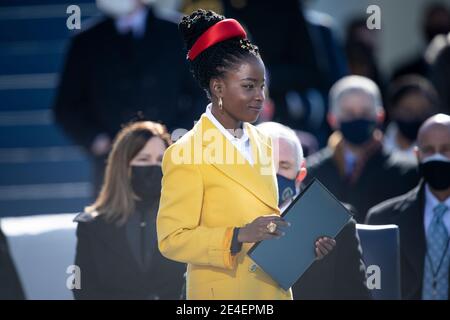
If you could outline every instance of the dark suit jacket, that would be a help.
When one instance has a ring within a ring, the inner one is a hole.
[[[78,239],[76,253],[75,264],[79,266],[81,271],[81,289],[73,289],[75,299],[156,299],[175,300],[180,299],[186,265],[163,258],[158,249],[156,242],[156,233],[154,236],[155,246],[150,266],[145,271],[141,268],[132,252],[127,238],[125,225],[118,227],[114,224],[107,223],[101,216],[86,218],[86,212],[83,218],[78,220],[77,235]]]
[[[366,286],[366,281],[365,266],[362,260],[362,249],[361,249],[355,226],[355,221],[351,219],[336,238],[336,247],[326,256],[321,260],[316,261],[294,285],[292,288],[294,299],[303,300],[313,299],[314,300],[363,299],[370,299],[370,294]]]
[[[101,133],[106,133],[112,139],[125,123],[137,118],[137,112],[141,110],[146,120],[161,121],[171,130],[178,128],[190,129],[203,111],[206,104],[205,95],[194,81],[187,68],[186,55],[176,22],[157,16],[149,8],[145,36],[141,39],[133,39],[119,34],[112,18],[104,18],[73,37],[70,44],[54,107],[55,117],[66,133],[78,144],[86,147],[89,151],[94,138]]]
[[[17,273],[12,259],[9,252],[7,240],[0,227],[0,300],[21,300],[25,299],[24,293]]]
[[[413,188],[418,183],[419,179],[415,164],[403,162],[391,156],[380,149],[367,162],[360,176],[355,184],[350,184],[345,178],[340,175],[337,165],[333,157],[333,153],[332,148],[328,147],[307,158],[308,170],[308,174],[306,178],[306,183],[313,178],[317,178],[321,182],[341,201],[351,205],[356,209],[356,213],[355,219],[360,223],[364,222],[365,215],[369,208],[385,200],[402,194]]]
[[[425,200],[424,183],[420,182],[418,186],[409,192],[405,194],[395,198],[387,200],[372,208],[368,213],[366,223],[378,225],[381,224],[394,224],[399,226],[400,235],[401,269],[401,281],[402,299],[412,299],[416,300],[421,299],[422,293],[422,286],[426,248],[426,241],[424,227],[424,204]]]

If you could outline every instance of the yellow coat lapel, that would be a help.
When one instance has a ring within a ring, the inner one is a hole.
[[[227,176],[244,187],[276,212],[279,213],[277,195],[278,191],[275,183],[272,165],[271,154],[271,147],[260,139],[254,127],[250,125],[246,127],[249,135],[254,165],[249,164],[248,162],[234,146],[204,114],[200,120],[201,129],[196,131],[196,135],[201,134],[202,136],[196,138],[201,140],[204,148],[202,158],[204,164],[210,164],[222,172]]]

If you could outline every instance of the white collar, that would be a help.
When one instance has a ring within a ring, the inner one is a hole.
[[[218,121],[212,113],[211,108],[212,104],[211,103],[207,105],[206,109],[205,114],[212,123],[224,134],[227,139],[231,141],[235,141],[240,143],[243,144],[247,143],[249,140],[248,130],[246,124],[247,123],[243,123],[243,133],[240,139],[236,137],[231,133],[229,129],[224,128],[222,124]]]

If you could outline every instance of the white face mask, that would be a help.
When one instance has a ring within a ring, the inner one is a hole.
[[[420,162],[425,163],[432,161],[435,161],[450,162],[450,159],[439,153],[436,153],[432,155],[425,158]]]
[[[99,10],[100,10],[107,15],[114,17],[118,17],[127,15],[133,12],[140,4],[140,0],[96,0],[96,4]]]

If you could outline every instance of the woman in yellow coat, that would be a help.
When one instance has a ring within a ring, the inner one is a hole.
[[[279,217],[278,198],[275,170],[273,165],[271,141],[250,124],[256,121],[263,105],[264,95],[265,69],[257,48],[246,39],[245,31],[236,20],[227,19],[211,11],[198,10],[189,16],[185,16],[179,26],[187,46],[190,66],[195,78],[211,99],[211,103],[194,127],[165,152],[162,167],[163,171],[162,192],[157,220],[158,243],[161,253],[168,258],[188,264],[186,289],[188,299],[292,299],[291,290],[284,290],[251,261],[246,252],[256,242],[283,236],[278,227],[287,227],[287,223]],[[326,238],[315,243],[318,257],[325,255],[334,246],[334,240]]]

